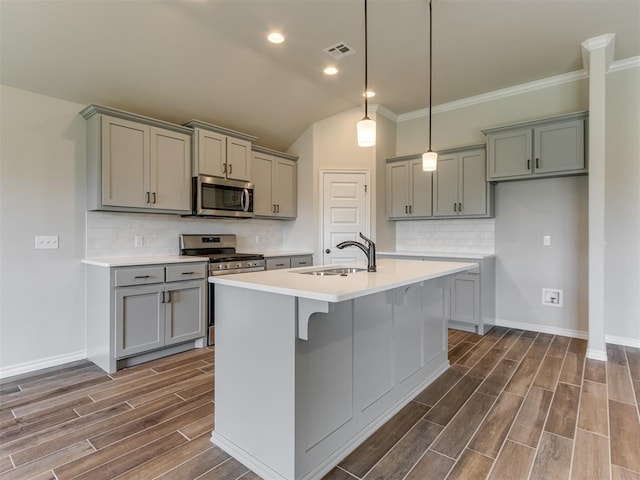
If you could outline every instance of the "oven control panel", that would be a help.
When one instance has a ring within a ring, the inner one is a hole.
[[[240,260],[228,262],[212,263],[209,266],[209,275],[216,275],[238,273],[242,273],[265,270],[265,261],[263,260]]]

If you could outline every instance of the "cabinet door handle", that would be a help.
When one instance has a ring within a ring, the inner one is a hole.
[[[227,172],[230,174],[232,174],[232,164],[229,164],[228,167],[229,171]]]
[[[222,166],[222,173],[226,174],[227,172],[227,163],[223,163]]]
[[[162,304],[166,303],[165,300],[165,292],[163,291],[160,293],[162,294],[161,297],[161,302]]]
[[[285,266],[285,264],[283,263],[276,263],[276,266],[279,267]]]
[[[405,205],[405,214],[408,214],[408,205]]]
[[[196,273],[194,271],[190,271],[188,272],[182,272],[182,275],[192,275]]]
[[[412,214],[412,205],[409,205],[409,213]]]
[[[530,170],[531,169],[530,164],[530,159],[528,159],[527,162],[527,170]]]
[[[143,275],[139,276],[134,276],[134,279],[143,279],[150,278],[150,275]]]
[[[454,203],[454,212],[457,212],[457,203]]]
[[[165,303],[171,303],[172,299],[172,292],[170,291],[165,292],[167,293],[167,298]]]
[[[540,168],[539,167],[539,158],[536,158],[536,169]]]
[[[145,195],[145,203],[150,203],[150,192],[146,192]]]
[[[274,203],[272,206],[272,213],[276,213],[276,206]]]
[[[276,204],[277,209],[276,213],[279,213],[280,211],[280,205],[278,204]]]
[[[459,213],[462,212],[462,203],[458,203],[458,211]]]
[[[298,261],[298,265],[305,265],[309,262],[304,261],[300,261],[299,263]]]
[[[157,203],[157,197],[156,192],[153,192],[152,195],[153,199],[152,203],[155,204]]]

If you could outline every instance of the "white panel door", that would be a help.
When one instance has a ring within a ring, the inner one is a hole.
[[[323,264],[333,264],[350,263],[358,261],[367,261],[362,251],[355,247],[350,247],[343,249],[335,248],[338,243],[349,240],[362,241],[358,235],[361,231],[365,236],[369,236],[369,205],[368,172],[360,171],[347,171],[343,172],[322,172],[322,217],[323,221],[322,230],[322,244]]]

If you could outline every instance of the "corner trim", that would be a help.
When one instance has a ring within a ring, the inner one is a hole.
[[[0,378],[6,378],[31,372],[51,367],[62,365],[66,363],[70,363],[75,361],[87,359],[87,349],[75,352],[46,358],[14,365],[6,368],[0,368]]]
[[[603,361],[607,361],[607,353],[599,350],[587,349],[586,356],[589,359]]]

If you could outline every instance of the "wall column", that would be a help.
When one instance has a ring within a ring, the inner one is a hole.
[[[606,75],[613,58],[615,34],[607,34],[586,40],[582,43],[583,63],[589,74],[589,97],[588,150],[589,174],[588,184],[589,248],[588,260],[589,264],[589,302],[588,315],[589,335],[587,351],[587,358],[607,361],[605,335],[605,196],[606,96]]]

